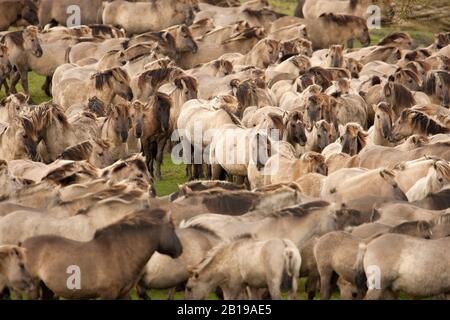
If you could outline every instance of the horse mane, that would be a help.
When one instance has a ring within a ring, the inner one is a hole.
[[[242,11],[250,16],[251,16],[255,17],[259,19],[263,17],[264,14],[273,14],[278,18],[280,18],[286,16],[286,14],[280,13],[277,12],[268,8],[264,7],[265,8],[257,9],[246,8]]]
[[[224,214],[237,215],[245,213],[252,210],[259,201],[261,199],[261,195],[257,193],[243,192],[222,192],[224,191],[213,194],[206,194],[202,199],[202,204],[211,212],[219,212]]]
[[[407,40],[411,40],[411,38],[407,33],[401,32],[393,32],[385,37],[379,41],[377,45],[380,46],[384,46],[389,45],[396,40],[401,39]]]
[[[393,91],[395,91],[390,94],[395,96],[395,98],[394,105],[399,106],[403,106],[410,107],[414,105],[415,104],[415,100],[413,95],[410,90],[403,85],[398,83],[393,83],[391,82],[393,86]],[[387,88],[389,87],[390,83],[387,83],[384,88],[384,92],[386,92]]]
[[[299,218],[303,218],[309,215],[314,209],[318,209],[326,207],[330,205],[330,203],[325,201],[318,200],[310,202],[291,207],[285,208],[275,212],[270,212],[266,214],[261,215],[261,217],[279,218],[292,217]]]
[[[144,209],[137,212],[127,216],[115,223],[106,227],[100,229],[96,231],[93,238],[96,239],[115,235],[118,233],[134,233],[156,227],[162,224],[166,216],[166,212],[161,209]]]
[[[443,160],[439,160],[434,163],[434,167],[436,171],[440,173],[444,176],[448,178],[450,178],[450,166],[448,162]]]
[[[446,213],[441,215],[440,216],[435,218],[430,221],[433,226],[435,225],[439,225],[446,224],[450,223],[450,213]]]
[[[363,18],[356,16],[340,14],[327,13],[323,13],[318,17],[326,23],[329,24],[333,23],[339,26],[346,26],[352,23],[354,23],[362,27],[367,27],[366,21]]]
[[[181,83],[182,80],[185,84],[188,90],[192,92],[198,92],[198,82],[196,78],[189,76],[178,76],[174,81],[175,85],[180,88],[182,88]]]
[[[67,117],[63,109],[58,105],[54,103],[50,102],[42,105],[40,105],[34,108],[31,114],[31,119],[35,124],[42,123],[42,126],[45,128],[52,124],[52,122],[56,120],[60,123],[65,127],[69,127],[70,125],[68,121]],[[44,121],[44,123],[41,122]]]
[[[91,24],[89,26],[92,31],[93,36],[96,37],[103,35],[101,34],[106,34],[112,37],[114,37],[113,30],[114,30],[113,27],[105,25],[99,24]]]
[[[97,178],[97,169],[92,165],[85,161],[75,162],[74,161],[65,164],[60,167],[51,170],[41,179],[42,181],[46,180],[52,181],[58,184],[59,182],[68,177],[66,174],[74,170],[77,170],[73,173],[79,174],[83,174],[88,176],[94,179]]]
[[[430,134],[449,133],[450,129],[442,126],[427,115],[419,111],[407,109],[402,112],[402,117],[407,117],[410,115],[414,115],[411,119],[411,124],[414,128],[422,133],[426,134]]]
[[[397,73],[402,72],[406,73],[409,77],[413,78],[416,83],[420,84],[421,80],[418,74],[412,70],[410,69],[401,69],[396,72]]]
[[[93,77],[95,80],[95,88],[98,90],[103,90],[104,87],[106,83],[108,83],[113,76],[113,72],[112,69],[110,70],[108,70],[94,74]]]
[[[420,220],[418,221],[408,221],[397,225],[391,228],[389,232],[391,233],[404,234],[408,231],[410,230],[410,226],[414,226],[415,225],[418,231],[421,232],[428,230],[432,227],[432,224],[426,221]]]
[[[212,230],[212,229],[200,224],[192,224],[194,225],[190,225],[185,228],[181,224],[180,227],[182,229],[193,229],[199,231],[199,232],[207,234],[218,239],[222,239],[216,231]]]
[[[162,68],[154,69],[146,71],[139,76],[138,83],[139,86],[142,87],[149,77],[151,79],[150,83],[153,88],[157,88],[156,87],[174,76],[181,76],[184,74],[183,70],[177,67],[164,67]]]
[[[61,159],[68,160],[79,161],[83,160],[87,160],[92,153],[93,149],[93,147],[92,143],[88,140],[65,149],[62,153],[60,157]]]
[[[10,32],[6,34],[1,38],[0,42],[3,43],[4,43],[5,39],[7,38],[11,40],[14,44],[21,48],[23,48],[23,41],[24,43],[23,35],[23,31],[19,30],[20,31],[16,31]]]

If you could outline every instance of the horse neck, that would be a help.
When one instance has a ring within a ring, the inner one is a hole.
[[[48,153],[52,159],[56,159],[62,152],[66,148],[73,145],[77,142],[72,126],[68,125],[64,126],[55,120],[52,125],[46,128],[45,131],[44,137],[43,139]]]
[[[98,245],[107,248],[107,254],[117,254],[116,264],[119,272],[123,275],[130,277],[135,277],[139,274],[158,247],[160,232],[160,227],[150,226],[137,231],[121,231],[101,237],[92,240]]]

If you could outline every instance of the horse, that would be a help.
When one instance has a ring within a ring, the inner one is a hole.
[[[380,287],[369,287],[365,299],[370,300],[379,299],[385,294],[394,294],[399,292],[403,292],[417,298],[434,296],[447,293],[449,284],[447,280],[446,268],[443,268],[444,271],[436,272],[436,269],[440,269],[445,264],[449,263],[446,249],[449,242],[449,238],[433,240],[418,239],[410,236],[395,234],[383,235],[372,241],[367,245],[361,245],[358,252],[358,258],[356,262],[358,273],[358,278],[357,285],[359,288],[365,286],[365,281],[370,275],[370,271],[369,267],[376,265],[379,269],[381,278],[379,282]],[[410,272],[409,265],[414,265],[414,272]]]
[[[409,109],[405,109],[395,123],[392,130],[391,140],[398,141],[411,135],[415,134],[419,134],[427,136],[442,133],[449,133],[450,129],[441,125],[437,122],[432,119],[427,115],[417,110]]]
[[[319,238],[314,248],[314,255],[316,259],[317,267],[320,275],[321,289],[320,288],[321,299],[329,299],[331,295],[331,286],[334,281],[333,277],[338,276],[355,285],[355,280],[357,273],[355,266],[355,262],[357,259],[359,243],[369,243],[375,238],[384,233],[401,234],[424,239],[430,239],[431,235],[431,224],[423,221],[413,221],[404,223],[394,227],[389,227],[385,230],[365,238],[343,231],[333,231]],[[364,296],[365,290],[361,291],[358,296]]]
[[[175,260],[166,255],[155,253],[145,266],[143,274],[137,285],[137,290],[138,296],[144,299],[150,299],[146,290],[155,289],[171,289],[168,299],[173,299],[173,294],[175,293],[176,287],[188,281],[191,274],[190,269],[201,263],[207,254],[208,251],[220,243],[221,239],[212,231],[208,229],[199,227],[194,227],[190,228],[181,228],[176,230],[176,233],[179,238],[183,248],[183,254]]]
[[[39,139],[36,128],[32,121],[27,117],[23,116],[19,116],[13,119],[12,123],[8,125],[0,123],[0,158],[6,160],[29,158],[33,160],[38,160],[37,146]]]
[[[25,94],[29,96],[28,77],[28,71],[31,56],[42,57],[43,52],[38,35],[38,29],[33,26],[28,26],[28,27],[20,31],[9,32],[0,39],[0,43],[4,44],[8,49],[8,58],[15,71],[11,78],[10,93],[16,93],[15,87],[20,78]]]
[[[102,1],[100,0],[91,1],[87,0],[74,0],[76,1],[66,0],[61,1],[55,0],[42,0],[39,4],[38,14],[39,22],[39,27],[42,28],[48,24],[58,25],[59,24],[65,26],[68,22],[68,18],[67,9],[72,5],[76,5],[84,14],[81,15],[80,25],[85,25],[100,23],[100,15],[102,8]]]
[[[144,155],[146,159],[146,163],[150,171],[151,176],[159,180],[161,179],[161,167],[163,159],[164,148],[170,135],[169,131],[170,127],[170,116],[173,103],[171,97],[161,92],[157,92],[155,95],[151,96],[143,111],[142,131],[141,142]],[[156,174],[154,174],[154,166],[153,164],[156,160]]]
[[[32,25],[38,25],[37,6],[33,1],[29,0],[21,0],[19,1],[3,1],[0,5],[1,12],[0,17],[0,31],[7,31],[11,25],[15,24],[18,26],[22,25],[25,26],[29,24]]]
[[[418,180],[406,193],[409,202],[419,201],[425,198],[429,194],[439,192],[442,188],[450,183],[450,167],[447,161],[437,160],[429,170],[426,176]]]
[[[30,294],[36,289],[33,279],[28,269],[24,266],[27,259],[27,250],[21,246],[11,245],[4,245],[0,247],[0,291],[3,291],[3,287],[5,286],[19,293]]]
[[[443,70],[438,70],[436,71],[430,71],[427,76],[423,85],[423,89],[425,93],[432,97],[432,101],[443,106],[448,108],[450,104],[450,72]]]
[[[188,0],[174,1],[169,2],[164,5],[155,2],[146,4],[142,3],[132,3],[125,1],[116,1],[105,5],[103,9],[102,18],[102,24],[118,26],[125,29],[128,34],[141,34],[150,31],[158,31],[176,25],[185,23],[188,25],[192,24],[194,16],[193,6],[196,1]],[[141,21],[133,18],[137,16],[141,17],[145,21],[151,21],[151,23],[141,23]]]
[[[129,153],[127,141],[129,137],[128,134],[132,124],[130,113],[130,105],[122,103],[111,106],[105,119],[100,128],[101,138],[107,141],[111,144],[111,152],[114,160],[118,160],[127,157]]]
[[[306,28],[314,50],[329,48],[332,44],[342,45],[346,44],[350,47],[352,47],[352,40],[355,39],[359,40],[363,46],[368,46],[371,40],[368,28],[365,19],[355,16],[329,13],[325,13],[317,18],[311,19],[305,19],[301,22],[306,25]]]
[[[302,18],[308,18],[312,19],[320,17],[321,15],[325,13],[344,14],[367,18],[370,14],[368,11],[369,6],[378,4],[378,1],[374,0],[347,0],[338,2],[330,0],[321,0],[317,1],[305,0],[299,0],[295,12],[295,16]],[[393,11],[390,1],[382,1],[382,4],[388,8],[388,13],[392,19]]]
[[[64,72],[65,65],[61,65],[55,72],[52,84],[52,95],[54,98],[54,102],[66,109],[74,104],[87,102],[89,98],[96,97],[106,105],[111,104],[115,96],[119,96],[127,100],[133,100],[133,93],[130,87],[130,79],[127,73],[123,70],[119,68],[115,68],[93,74],[90,72],[87,80],[85,76],[80,79],[76,78],[72,78]],[[58,79],[60,71],[64,75],[65,79]],[[67,72],[70,74],[70,70]]]
[[[299,246],[315,236],[319,236],[334,230],[341,230],[348,226],[357,225],[369,221],[370,215],[364,215],[357,211],[343,208],[325,201],[310,201],[302,204],[264,212],[257,211],[252,211],[242,216],[226,216],[214,214],[207,214],[199,215],[188,220],[183,227],[187,227],[198,225],[208,228],[214,231],[223,239],[230,239],[245,233],[254,235],[258,239],[264,240],[276,238],[285,238],[290,240]]]
[[[368,134],[368,144],[378,145],[385,146],[392,146],[392,143],[388,140],[391,138],[393,126],[393,120],[394,116],[392,108],[389,104],[382,102],[375,106],[374,105],[375,114],[373,127],[369,129]]]
[[[282,285],[284,278],[289,284],[289,300],[295,299],[297,292],[297,280],[301,264],[301,259],[298,249],[290,240],[284,239],[260,240],[244,237],[237,240],[221,244],[210,250],[204,260],[194,271],[193,276],[187,281],[185,298],[190,299],[205,299],[212,290],[219,286],[223,291],[225,300],[236,300],[242,292],[249,288],[252,293],[249,298],[254,299],[254,290],[262,288],[268,288],[272,300],[281,300]]]
[[[182,253],[182,246],[175,232],[174,226],[166,212],[159,209],[144,209],[125,217],[116,223],[96,231],[92,240],[85,242],[79,242],[61,237],[49,235],[30,238],[23,243],[23,247],[27,249],[29,253],[26,264],[33,276],[40,281],[48,294],[70,299],[91,299],[99,297],[103,299],[119,299],[127,298],[139,279],[142,269],[155,252],[168,255],[173,258],[179,257]],[[82,273],[80,281],[80,290],[72,290],[67,287],[67,265],[76,265]],[[96,257],[94,264],[92,257]],[[113,264],[117,268],[110,268]],[[101,273],[105,277],[98,277]],[[42,256],[47,256],[43,261]]]
[[[383,86],[383,95],[386,102],[390,104],[393,108],[396,120],[400,116],[403,110],[410,108],[416,104],[416,101],[411,91],[401,84],[390,81]]]

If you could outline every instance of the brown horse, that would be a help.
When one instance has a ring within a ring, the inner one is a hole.
[[[170,114],[173,103],[171,98],[166,94],[158,92],[154,96],[150,96],[150,100],[144,109],[141,140],[142,144],[143,152],[146,158],[146,161],[152,177],[156,177],[159,181],[161,178],[161,166],[163,159],[164,148],[169,137],[170,121]],[[153,166],[154,161],[156,161],[156,176],[154,175]]]
[[[30,26],[23,30],[8,33],[0,39],[0,43],[4,44],[8,49],[8,53],[9,61],[16,71],[11,80],[10,93],[16,93],[15,87],[20,78],[23,89],[27,95],[29,95],[28,80],[29,63],[31,55],[38,57],[42,57],[43,53],[38,36],[38,28]]]
[[[40,236],[27,239],[23,245],[29,253],[26,265],[33,276],[41,281],[44,293],[53,293],[58,296],[70,299],[90,299],[99,297],[103,299],[109,299],[128,298],[131,290],[137,284],[143,268],[155,251],[176,258],[182,254],[182,247],[170,217],[161,209],[145,209],[126,217],[116,223],[97,231],[91,241],[85,242],[79,242],[56,236]],[[69,281],[67,272],[72,273],[74,269],[80,271],[79,290],[72,290],[68,287]]]

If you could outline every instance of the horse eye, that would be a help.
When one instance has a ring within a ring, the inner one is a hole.
[[[381,116],[377,115],[377,118],[380,119],[380,117]]]
[[[438,180],[439,182],[443,182],[443,178],[439,178]]]
[[[321,138],[321,136],[322,135],[318,134],[318,138]]]

